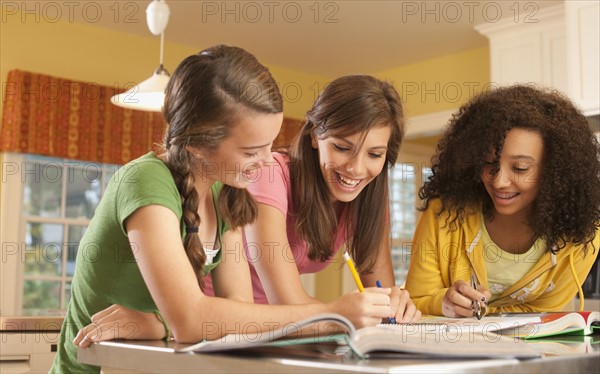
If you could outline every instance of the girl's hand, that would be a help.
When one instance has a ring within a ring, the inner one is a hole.
[[[394,286],[392,289],[390,297],[390,308],[392,313],[389,317],[394,317],[397,323],[403,323],[416,322],[421,316],[421,312],[416,307],[410,298],[409,292],[401,288]]]
[[[391,315],[389,294],[391,293],[391,288],[384,288],[368,287],[364,292],[354,291],[344,295],[332,303],[333,311],[343,315],[347,318],[358,328],[369,326],[373,326],[381,322],[382,319]]]
[[[477,289],[472,288],[468,283],[462,280],[458,280],[449,288],[444,296],[442,304],[442,312],[444,316],[453,318],[458,317],[472,317],[475,312],[473,305],[474,302],[478,302],[483,306],[491,296],[491,293],[480,285]]]
[[[91,323],[80,330],[72,343],[82,348],[87,348],[91,343],[115,339],[130,339],[153,340],[165,338],[165,329],[162,323],[154,313],[146,313],[127,308],[116,304],[114,304],[109,307],[95,314],[91,318]]]

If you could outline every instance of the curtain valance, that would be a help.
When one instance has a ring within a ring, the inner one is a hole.
[[[139,111],[117,107],[110,102],[111,97],[118,92],[117,88],[90,83],[71,80],[18,70],[11,70],[4,87],[5,91],[0,142],[0,151],[5,152],[30,153],[56,157],[112,164],[123,164],[152,150],[159,151],[166,125],[162,113]],[[274,147],[284,147],[289,145],[301,126],[300,121],[290,118],[284,118],[281,131],[274,143]]]
[[[123,164],[151,150],[156,150],[161,142],[166,125],[161,113],[140,111],[121,108],[112,104],[109,99],[119,91],[115,88],[86,82],[81,82],[17,70],[11,70],[4,86],[5,94],[4,98],[0,147],[0,151],[7,152],[29,153],[104,163]]]

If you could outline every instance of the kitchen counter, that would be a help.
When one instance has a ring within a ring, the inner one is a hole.
[[[60,331],[64,318],[63,316],[0,316],[0,331],[9,331],[13,332],[20,331]]]
[[[0,316],[0,373],[38,373],[49,372],[58,345],[60,332],[64,317],[57,315],[49,316]]]
[[[174,353],[175,344],[161,341],[114,341],[97,343],[86,349],[79,349],[78,360],[83,363],[101,366],[104,373],[129,372],[162,373],[188,373],[243,372],[247,373],[282,372],[312,372],[316,373],[331,372],[364,372],[369,373],[414,372],[479,372],[483,371],[500,373],[517,372],[536,372],[553,373],[576,372],[596,372],[600,363],[600,352],[572,354],[520,361],[516,359],[463,360],[459,359],[428,359],[409,357],[400,359],[396,356],[366,360],[362,360],[351,357],[347,354],[337,354],[333,351],[326,353],[317,353],[312,348],[298,347],[294,349],[279,350],[257,348],[246,352],[241,351],[225,354],[208,354]]]

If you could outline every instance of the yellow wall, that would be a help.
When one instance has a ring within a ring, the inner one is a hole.
[[[4,88],[8,71],[17,68],[23,70],[71,79],[125,88],[129,88],[149,77],[158,65],[160,38],[152,36],[149,31],[147,37],[113,31],[85,24],[64,21],[52,23],[43,20],[43,16],[37,23],[35,17],[28,15],[23,23],[20,14],[3,15],[0,36],[0,75]],[[284,110],[287,117],[302,118],[314,100],[316,89],[328,81],[326,77],[296,71],[282,67],[269,65],[269,61],[261,61],[270,68],[284,95]],[[199,48],[169,43],[165,43],[164,54],[164,66],[172,73],[180,61],[188,55],[198,52]],[[5,94],[2,89],[1,98]]]
[[[341,271],[345,263],[342,257],[342,252],[337,253],[336,260],[332,261],[330,265],[322,271],[316,274],[316,298],[319,300],[328,302],[337,299],[342,293],[342,273]]]
[[[432,59],[379,72],[375,75],[379,78],[393,82],[402,97],[408,117],[441,111],[457,108],[471,98],[473,94],[481,91],[490,81],[490,71],[489,48],[485,47],[465,51]]]
[[[0,35],[0,79],[5,82],[8,71],[16,68],[66,78],[126,88],[149,77],[157,66],[159,58],[159,39],[148,32],[148,36],[139,36],[100,28],[92,25],[61,21],[52,23],[29,16],[23,17],[18,13],[3,16]],[[479,92],[483,86],[489,82],[489,49],[485,47],[458,53],[378,72],[375,76],[393,82],[403,98],[408,117],[412,116],[455,108],[469,99],[473,92]],[[287,117],[302,118],[323,86],[333,78],[297,71],[280,66],[270,65],[268,61],[261,61],[269,67],[281,87],[285,102],[285,113]],[[164,57],[165,67],[172,72],[180,61],[187,56],[198,51],[198,48],[166,42]]]

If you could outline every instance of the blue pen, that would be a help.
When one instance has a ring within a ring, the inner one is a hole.
[[[397,324],[397,322],[394,317],[389,317],[389,322],[393,324]],[[376,285],[378,288],[382,288],[382,285],[380,281],[378,280],[376,280]]]

